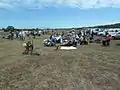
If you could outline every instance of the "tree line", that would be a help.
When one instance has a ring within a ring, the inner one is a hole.
[[[116,23],[116,24],[105,25],[95,26],[90,28],[103,28],[107,29],[112,28],[120,28],[120,23]]]
[[[97,26],[89,27],[75,28],[63,28],[51,29],[54,30],[69,30],[73,29],[76,30],[80,30],[86,28],[102,28],[106,29],[113,28],[120,28],[120,23],[115,23],[117,24],[104,25]],[[13,26],[7,26],[7,28],[3,28],[0,30],[6,31],[4,32],[15,31],[22,31],[20,30],[26,31],[26,30],[30,31],[34,31],[43,30],[43,29],[36,28],[26,29],[18,29]],[[52,30],[49,28],[45,29],[48,30]]]

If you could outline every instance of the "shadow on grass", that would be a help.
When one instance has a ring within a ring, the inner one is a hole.
[[[120,46],[120,43],[115,44],[118,46]]]
[[[40,54],[38,53],[26,54],[28,53],[21,53],[24,55],[31,55],[40,56]]]

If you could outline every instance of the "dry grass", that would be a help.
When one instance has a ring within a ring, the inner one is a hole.
[[[37,48],[40,50],[41,54],[40,56],[32,56],[28,55],[26,56],[22,55],[22,53],[24,49],[21,44],[23,43],[17,40],[12,41],[6,40],[0,40],[0,90],[120,90],[120,46],[115,45],[120,41],[113,41],[111,46],[109,47],[103,47],[99,45],[95,44],[91,44],[88,46],[80,46],[76,47],[78,48],[77,50],[69,51],[60,50],[56,51],[54,49],[56,48],[51,48],[43,47],[42,42],[41,44],[42,40],[46,37],[42,37],[39,39],[34,40],[35,46]]]

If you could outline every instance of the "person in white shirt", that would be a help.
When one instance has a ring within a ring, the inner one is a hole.
[[[22,32],[20,30],[19,34],[19,38],[21,41],[22,36]]]
[[[26,32],[22,31],[22,40],[25,40],[25,33]]]

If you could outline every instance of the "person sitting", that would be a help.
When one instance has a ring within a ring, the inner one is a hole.
[[[80,36],[79,42],[81,46],[83,42],[83,36]]]
[[[81,45],[88,45],[88,41],[87,37],[83,36],[83,38],[81,39],[83,39],[80,44]]]
[[[73,41],[73,46],[76,47],[77,45],[77,38],[74,38]]]
[[[93,43],[94,41],[94,40],[92,36],[90,36],[89,39],[90,41],[88,42]]]

